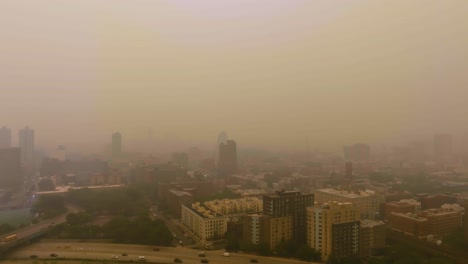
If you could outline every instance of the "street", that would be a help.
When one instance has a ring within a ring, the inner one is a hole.
[[[57,254],[57,258],[78,259],[88,259],[111,260],[113,256],[117,256],[117,261],[137,261],[139,256],[145,256],[149,262],[158,263],[173,263],[175,258],[179,258],[185,263],[200,263],[201,258],[197,256],[198,250],[178,247],[177,248],[169,247],[159,247],[159,251],[154,251],[152,246],[97,243],[63,242],[52,241],[50,242],[45,241],[32,244],[17,250],[8,255],[6,259],[23,259],[28,258],[32,255],[36,255],[39,259],[50,258],[50,254]],[[266,257],[253,255],[232,253],[229,257],[222,256],[223,251],[220,250],[216,251],[206,251],[206,257],[202,258],[209,260],[209,263],[224,263],[231,264],[250,263],[250,259],[257,259],[258,263],[279,264],[292,264],[299,263],[303,264],[307,262],[289,259]],[[121,256],[124,252],[128,256]]]

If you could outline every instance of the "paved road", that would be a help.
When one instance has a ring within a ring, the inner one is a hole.
[[[166,216],[161,212],[159,211],[157,206],[152,206],[150,209],[150,217],[153,219],[159,219],[163,221],[166,225],[173,235],[175,235],[175,241],[174,245],[178,245],[180,240],[184,246],[191,246],[195,244],[186,236],[180,230],[173,221],[172,221]]]
[[[58,216],[54,218],[42,221],[40,223],[28,226],[14,231],[6,234],[2,235],[2,238],[11,235],[16,234],[19,240],[20,239],[26,237],[28,237],[36,233],[45,228],[51,227],[54,225],[60,224],[65,222],[66,220],[66,215],[71,212],[75,213],[81,211],[80,209],[72,206],[67,206],[68,212],[68,213]],[[12,243],[16,241],[12,241],[8,243]],[[4,243],[5,242],[0,242],[0,243]]]
[[[19,249],[9,255],[7,259],[14,259],[29,258],[30,255],[36,255],[40,258],[50,258],[50,254],[55,253],[61,258],[101,259],[111,260],[113,255],[117,255],[119,261],[134,261],[138,260],[138,256],[145,256],[149,262],[164,263],[173,263],[174,258],[179,258],[185,263],[191,264],[200,263],[201,258],[197,256],[197,250],[182,248],[173,248],[159,247],[160,251],[152,251],[153,247],[149,246],[114,244],[98,243],[71,243],[65,242],[61,243],[53,242],[39,242]],[[232,253],[230,257],[222,257],[222,251],[206,251],[206,255],[205,259],[208,259],[210,264],[235,264],[250,263],[250,259],[257,259],[258,263],[275,264],[298,264],[311,263],[288,259],[284,259]],[[127,253],[129,256],[122,256],[122,253]]]

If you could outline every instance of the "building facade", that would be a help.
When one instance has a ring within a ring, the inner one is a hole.
[[[222,142],[219,145],[219,153],[218,168],[219,174],[223,176],[230,175],[236,172],[237,170],[237,145],[235,141],[233,140],[227,140],[226,144]]]
[[[0,148],[10,148],[11,146],[11,130],[8,128],[4,126],[0,128]]]
[[[223,237],[227,231],[228,217],[217,214],[213,212],[199,203],[195,203],[191,205],[182,205],[181,218],[181,222],[190,230],[195,234],[202,243],[206,243],[207,241],[219,239]]]
[[[30,127],[26,127],[23,129],[19,130],[19,147],[21,151],[21,160],[22,164],[26,171],[30,172],[34,170],[35,168],[35,157],[34,159],[35,151],[35,134],[34,130],[29,128]]]
[[[383,199],[381,195],[376,192],[371,190],[359,191],[354,191],[331,189],[320,189],[315,191],[315,201],[319,203],[326,203],[330,201],[335,201],[345,203],[349,202],[355,204],[359,210],[361,215],[361,219],[375,219],[379,215],[380,209],[380,204]]]
[[[19,148],[0,148],[0,189],[6,188],[7,189],[16,187],[20,186],[23,181],[21,166],[21,154]]]
[[[307,235],[307,207],[314,205],[314,194],[302,194],[296,191],[278,191],[272,194],[263,194],[263,213],[265,216],[269,216],[273,218],[278,217],[284,217],[291,216],[293,222],[292,227],[293,231],[293,239],[300,244],[306,242]]]
[[[398,201],[388,202],[384,204],[384,217],[386,218],[392,213],[401,213],[405,214],[408,213],[417,214],[421,209],[421,203],[413,199],[405,199]]]
[[[360,242],[359,233],[359,220],[360,216],[359,209],[351,203],[344,203],[334,201],[321,204],[316,203],[313,207],[307,207],[307,245],[321,252],[322,260],[327,260],[332,253],[342,257],[348,256],[359,255]]]

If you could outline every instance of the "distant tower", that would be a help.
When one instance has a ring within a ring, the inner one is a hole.
[[[349,161],[345,163],[345,182],[348,189],[349,191],[351,188],[351,187],[353,180],[353,166],[352,162]]]
[[[11,130],[8,128],[4,126],[1,128],[0,129],[0,148],[10,148],[11,146]]]
[[[438,134],[434,136],[434,153],[437,159],[444,159],[450,157],[452,153],[452,136],[448,134]]]
[[[215,149],[215,162],[218,162],[219,164],[219,147],[221,143],[226,144],[228,140],[227,132],[223,131],[218,134],[217,143]]]
[[[30,129],[28,126],[23,129],[19,129],[19,146],[21,154],[21,160],[22,164],[26,170],[27,171],[33,171],[35,162],[34,156],[35,150],[35,133],[33,129]]]
[[[225,143],[220,143],[219,148],[219,154],[218,167],[220,175],[225,176],[230,175],[236,172],[237,170],[237,145],[235,141],[233,140],[227,140],[227,142]]]
[[[115,158],[121,157],[122,151],[122,138],[120,133],[119,132],[115,132],[117,133],[112,134],[112,157]]]

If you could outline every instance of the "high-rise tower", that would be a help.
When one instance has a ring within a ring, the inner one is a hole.
[[[21,160],[22,164],[26,170],[27,171],[33,171],[35,166],[34,167],[35,161],[34,157],[35,153],[35,133],[33,129],[30,129],[28,126],[23,129],[19,129],[19,146],[21,153]]]
[[[11,146],[11,130],[8,128],[4,126],[1,128],[0,129],[0,148],[10,148]]]
[[[117,158],[121,157],[122,151],[122,137],[120,133],[119,132],[115,132],[117,133],[112,134],[112,156],[113,158]]]
[[[219,174],[223,176],[230,175],[236,172],[237,170],[237,145],[235,141],[233,140],[227,140],[227,142],[225,143],[220,143],[219,148],[219,155],[218,166]]]

